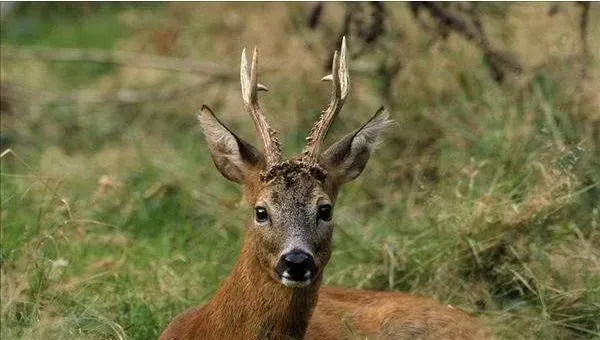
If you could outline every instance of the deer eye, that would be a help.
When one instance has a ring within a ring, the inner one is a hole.
[[[332,208],[330,204],[323,204],[318,207],[318,218],[324,221],[330,221],[332,217]]]
[[[262,223],[267,222],[269,218],[269,215],[267,211],[264,207],[256,207],[255,210],[255,218],[257,222]]]

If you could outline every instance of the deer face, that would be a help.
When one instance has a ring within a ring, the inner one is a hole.
[[[252,238],[261,267],[274,279],[289,287],[303,287],[309,285],[320,274],[322,269],[328,261],[331,253],[332,219],[334,198],[328,194],[324,182],[314,177],[302,163],[284,162],[279,169],[268,182],[263,185],[253,200],[254,214],[247,236]]]
[[[308,139],[309,143],[301,154],[290,160],[283,160],[275,132],[270,129],[258,104],[256,91],[267,88],[256,81],[257,53],[255,49],[251,68],[249,72],[244,50],[242,54],[242,91],[245,107],[253,119],[263,144],[264,154],[237,136],[217,119],[208,107],[203,106],[198,116],[215,165],[226,178],[242,185],[248,202],[254,211],[253,220],[246,234],[246,241],[252,245],[250,254],[244,256],[254,256],[265,275],[288,287],[297,288],[305,287],[318,280],[331,255],[332,222],[333,206],[340,186],[357,177],[365,167],[380,133],[388,122],[388,115],[381,109],[361,128],[347,135],[321,154],[319,150],[328,128],[341,108],[348,92],[348,76],[345,61],[346,47],[343,39],[340,59],[335,52],[332,74],[324,79],[333,81],[332,97],[330,105],[315,125]]]

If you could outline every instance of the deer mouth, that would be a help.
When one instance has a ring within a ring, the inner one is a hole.
[[[313,276],[311,271],[306,271],[302,278],[295,277],[286,271],[281,275],[281,281],[286,287],[293,288],[303,288],[309,286],[312,281],[312,276]]]

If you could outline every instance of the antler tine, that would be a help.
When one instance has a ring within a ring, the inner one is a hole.
[[[253,53],[252,63],[249,71],[248,66],[248,62],[246,56],[246,48],[242,50],[240,76],[241,80],[242,94],[244,106],[252,118],[255,126],[263,145],[267,166],[271,166],[281,161],[281,153],[280,144],[276,136],[276,131],[270,128],[259,105],[258,100],[257,91],[268,91],[267,87],[257,82],[258,56],[257,48],[255,47]]]
[[[342,38],[341,50],[339,55],[337,49],[334,53],[332,68],[332,73],[322,78],[323,81],[332,81],[332,90],[330,104],[312,128],[311,133],[307,139],[307,144],[304,150],[304,156],[311,161],[316,162],[318,158],[320,148],[326,134],[334,119],[341,109],[348,94],[349,90],[349,77],[346,59],[347,50],[345,37]]]

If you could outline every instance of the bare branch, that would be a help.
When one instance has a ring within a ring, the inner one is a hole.
[[[587,41],[587,37],[589,17],[590,2],[582,1],[577,3],[582,7],[582,10],[580,20],[580,38],[582,46],[582,54],[585,59],[589,59],[590,54],[589,51],[589,47]]]
[[[517,57],[505,51],[502,51],[492,45],[484,31],[478,16],[476,8],[471,8],[468,12],[470,18],[465,18],[453,13],[436,2],[419,2],[419,6],[428,10],[433,17],[444,25],[478,46],[482,50],[485,55],[491,71],[495,79],[500,82],[504,79],[505,70],[518,74],[522,72],[523,68]]]
[[[482,46],[487,44],[487,40],[479,31],[476,26],[445,9],[439,4],[435,2],[421,2],[421,6],[427,9],[433,17],[462,35],[468,40],[472,41],[478,45]]]
[[[19,59],[57,61],[69,62],[78,61],[83,61],[123,65],[129,67],[159,69],[163,70],[194,74],[222,79],[232,80],[236,78],[235,72],[231,72],[231,68],[214,63],[204,62],[199,62],[188,59],[177,59],[145,54],[140,54],[116,51],[106,51],[95,49],[50,48],[23,48],[6,45],[0,46],[2,51],[1,56],[2,60]]]

